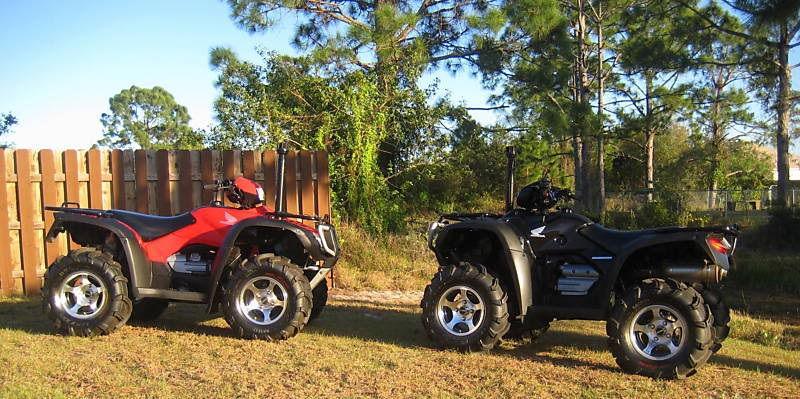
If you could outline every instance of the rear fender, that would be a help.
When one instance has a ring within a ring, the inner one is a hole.
[[[532,291],[531,266],[533,262],[533,255],[528,248],[524,247],[519,235],[513,228],[506,224],[492,219],[484,219],[461,222],[443,227],[438,231],[432,245],[434,251],[440,264],[445,264],[457,262],[449,252],[448,241],[457,238],[456,235],[467,234],[474,234],[480,232],[488,234],[499,242],[502,253],[501,261],[491,265],[483,264],[488,268],[497,268],[499,273],[508,276],[507,286],[513,290],[514,304],[518,311],[519,316],[525,315],[529,306],[533,305]]]
[[[54,213],[54,222],[47,234],[47,240],[52,241],[61,233],[87,226],[93,226],[105,230],[115,235],[124,253],[131,286],[131,296],[135,299],[139,299],[139,288],[152,288],[153,279],[151,264],[144,255],[136,236],[126,225],[112,218],[97,217],[71,213]],[[85,242],[80,245],[103,244],[98,243]]]
[[[225,270],[231,266],[237,258],[235,250],[237,249],[236,244],[242,233],[249,229],[256,229],[260,228],[273,229],[292,234],[297,238],[300,244],[312,260],[322,260],[325,267],[332,267],[337,258],[325,255],[319,241],[313,233],[305,229],[284,221],[264,218],[253,218],[239,222],[229,230],[213,262],[211,279],[208,289],[208,312],[213,310],[220,282]]]
[[[624,246],[615,258],[609,278],[613,281],[617,281],[622,271],[626,268],[632,267],[635,265],[626,265],[633,255],[640,251],[650,248],[665,244],[676,243],[691,243],[699,248],[708,258],[716,263],[721,260],[711,252],[705,240],[708,233],[700,231],[684,231],[686,232],[664,233],[656,233],[644,235],[632,241],[628,244]],[[729,265],[726,258],[719,266],[727,269]],[[698,263],[698,268],[701,264],[702,263]]]

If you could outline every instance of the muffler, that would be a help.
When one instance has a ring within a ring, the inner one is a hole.
[[[719,283],[727,274],[727,270],[724,269],[715,264],[708,264],[699,267],[691,265],[674,265],[664,267],[662,271],[667,276],[675,279],[679,281],[699,283],[710,284]]]

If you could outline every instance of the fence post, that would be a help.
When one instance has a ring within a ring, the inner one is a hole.
[[[0,209],[0,255],[0,284],[0,292],[4,295],[9,295],[13,293],[14,284],[12,274],[12,266],[9,254],[10,248],[10,237],[8,212],[9,208],[7,201],[8,197],[7,188],[6,154],[6,150],[0,148],[0,205],[2,205],[2,209]]]
[[[39,253],[35,239],[33,201],[31,170],[31,159],[32,155],[30,150],[15,150],[15,158],[17,179],[18,217],[20,225],[20,239],[22,250],[22,261],[24,290],[27,295],[38,293],[41,285],[37,272],[39,264]]]

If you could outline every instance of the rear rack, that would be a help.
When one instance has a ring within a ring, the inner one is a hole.
[[[503,215],[488,213],[450,213],[446,214],[440,215],[439,221],[450,220],[463,221],[464,219],[477,218],[499,218]]]
[[[106,212],[104,210],[96,209],[84,208],[80,208],[78,203],[72,202],[65,202],[60,206],[46,206],[45,210],[49,211],[58,212],[62,212],[94,216],[98,217],[102,217],[106,216]],[[73,207],[69,205],[76,205]]]

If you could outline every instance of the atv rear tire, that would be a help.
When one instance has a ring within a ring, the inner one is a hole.
[[[131,320],[138,322],[149,322],[157,319],[165,312],[169,305],[169,301],[168,300],[153,298],[144,298],[133,302],[133,311],[131,315]]]
[[[56,330],[64,335],[91,336],[108,334],[127,323],[132,311],[132,305],[128,293],[128,280],[123,274],[121,265],[110,255],[93,248],[81,248],[69,252],[68,255],[59,258],[47,269],[41,294],[43,311],[53,323]]]
[[[534,322],[534,326],[527,326],[516,320],[510,322],[510,327],[508,332],[503,337],[504,340],[520,341],[526,343],[533,343],[549,329],[550,323],[545,321],[540,321],[538,320]]]
[[[729,308],[722,298],[721,292],[714,288],[706,286],[704,287],[695,287],[701,294],[706,304],[709,308],[714,318],[713,331],[714,329],[714,344],[712,351],[715,353],[721,349],[723,341],[728,337],[730,330],[728,324],[730,321],[730,312]]]
[[[299,267],[293,264],[286,258],[268,254],[263,254],[252,257],[244,262],[232,273],[225,286],[223,302],[223,312],[227,322],[238,336],[249,339],[284,340],[297,335],[304,327],[310,318],[312,303],[310,284]]]
[[[422,322],[428,336],[440,346],[467,351],[490,350],[498,343],[509,328],[507,304],[507,295],[498,278],[492,274],[483,266],[463,262],[459,264],[441,267],[425,290],[421,303],[422,311]]]
[[[628,290],[624,297],[615,304],[606,326],[611,352],[620,367],[627,372],[658,378],[684,378],[695,373],[698,367],[705,363],[711,355],[714,341],[713,317],[700,294],[694,288],[672,280],[648,279]]]

